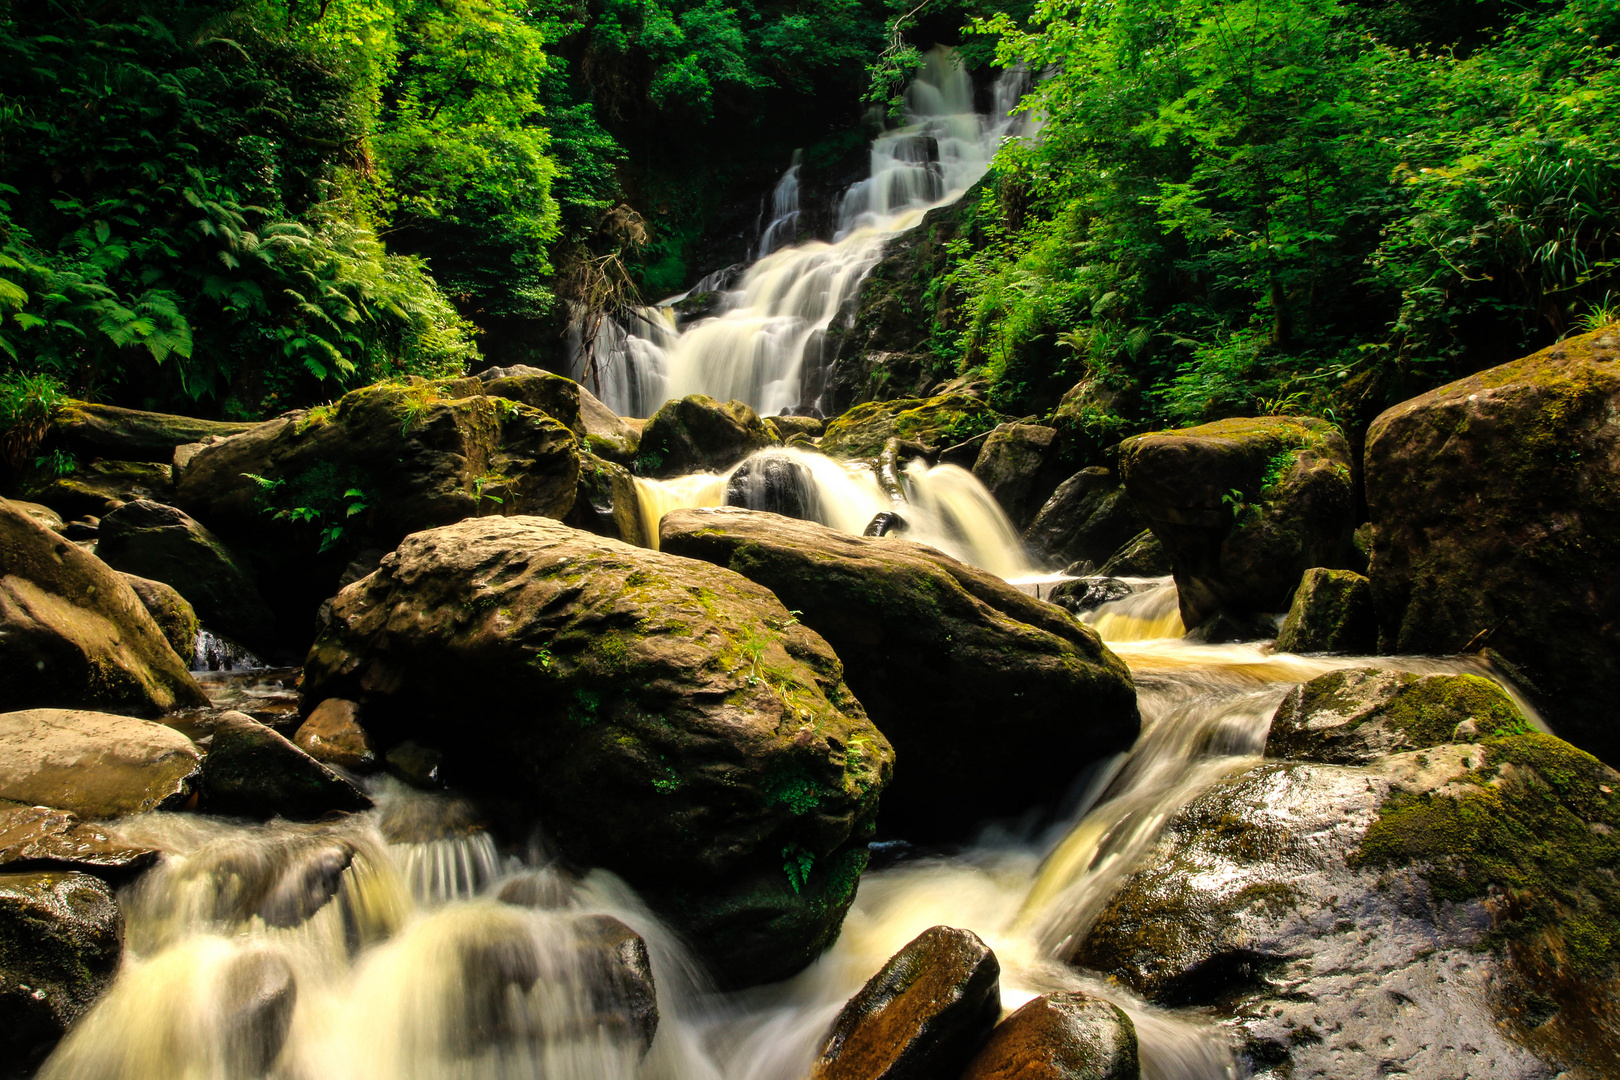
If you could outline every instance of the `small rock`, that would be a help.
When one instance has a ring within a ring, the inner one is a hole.
[[[1144,529],[1111,555],[1095,573],[1100,577],[1161,577],[1171,573],[1171,564],[1159,539],[1150,531]]]
[[[999,964],[993,952],[973,932],[938,925],[924,932],[901,950],[849,1001],[839,1014],[813,1068],[811,1080],[925,1080],[958,1076],[990,1033],[1000,1015]]]
[[[96,712],[53,709],[37,709],[0,714],[0,798],[23,804],[66,810],[92,820],[183,806],[191,796],[201,755],[189,738],[159,723]]]
[[[141,870],[157,862],[158,850],[116,841],[96,826],[83,822],[72,812],[37,806],[9,805],[0,807],[0,866],[8,872],[45,869],[86,871],[105,877],[121,877]]]
[[[359,788],[314,759],[272,729],[243,714],[227,712],[217,722],[201,776],[205,807],[212,813],[265,819],[278,815],[293,820],[313,820],[333,811],[358,811],[371,808],[373,802]]]
[[[876,514],[868,524],[863,532],[863,536],[870,537],[881,537],[889,535],[903,535],[908,529],[908,524],[902,516],[894,512],[884,511]]]
[[[607,915],[590,915],[579,919],[574,925],[587,970],[586,980],[592,989],[593,1004],[600,1018],[599,1024],[608,1030],[622,1030],[641,1043],[644,1054],[655,1037],[659,1021],[655,984],[649,954],[644,939],[619,920]]]
[[[293,742],[317,761],[358,772],[368,771],[376,765],[376,755],[367,735],[358,722],[360,707],[355,702],[339,698],[330,698],[321,702],[297,730]]]
[[[1048,597],[1049,601],[1077,614],[1092,610],[1104,604],[1129,596],[1134,591],[1130,584],[1114,578],[1095,576],[1088,576],[1060,582],[1053,587]]]
[[[437,749],[419,744],[413,740],[408,740],[387,751],[385,759],[388,772],[414,787],[430,790],[445,786],[442,774],[443,753]]]
[[[1140,1075],[1137,1038],[1132,1020],[1119,1007],[1077,991],[1037,997],[1023,1006],[996,1027],[987,1043],[962,1074],[962,1080],[1138,1080]]]
[[[226,1058],[232,1067],[231,1076],[262,1077],[280,1053],[289,1031],[298,994],[296,980],[290,964],[282,956],[266,951],[243,953],[231,963],[221,977],[220,1023],[223,1029]]]

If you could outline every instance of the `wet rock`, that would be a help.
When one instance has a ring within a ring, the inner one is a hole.
[[[357,772],[369,771],[377,765],[377,756],[366,733],[359,723],[360,708],[356,702],[338,698],[329,698],[319,703],[298,729],[293,739],[294,744],[317,761]]]
[[[296,655],[307,649],[313,614],[332,593],[343,568],[364,548],[392,549],[407,533],[480,515],[541,514],[561,518],[571,510],[578,491],[579,458],[576,437],[565,424],[528,405],[485,395],[477,379],[374,385],[349,392],[334,405],[275,420],[202,449],[186,468],[176,491],[175,502],[226,541],[260,583],[275,582],[265,595],[276,613],[278,643]]]
[[[173,587],[162,582],[121,572],[121,576],[134,592],[176,654],[189,664],[195,650],[199,627],[197,616],[191,604]]]
[[[54,412],[49,440],[51,444],[85,456],[142,461],[167,461],[178,446],[244,433],[258,426],[251,422],[212,421],[80,401],[69,401]]]
[[[769,589],[809,627],[823,636],[843,660],[847,683],[906,764],[883,797],[883,831],[911,839],[959,839],[987,817],[1013,815],[1058,798],[1088,762],[1129,747],[1139,731],[1134,689],[1123,663],[1072,617],[934,549],[893,538],[867,539],[779,516],[727,508],[676,511],[663,518],[661,548],[725,566]]]
[[[1523,673],[1548,721],[1561,734],[1610,763],[1620,763],[1620,728],[1613,720],[1620,684],[1620,430],[1610,421],[1620,397],[1620,334],[1612,327],[1562,341],[1532,356],[1470,376],[1388,409],[1368,429],[1365,486],[1372,525],[1370,575],[1385,652],[1444,654],[1486,645]]]
[[[9,873],[28,870],[81,871],[120,880],[152,865],[160,855],[157,850],[116,840],[95,825],[81,821],[75,813],[46,807],[0,803],[0,868]]]
[[[577,884],[569,875],[552,865],[536,870],[525,872],[507,880],[496,892],[496,898],[504,903],[544,910],[563,910],[574,906],[578,896]]]
[[[1131,595],[1134,590],[1130,584],[1114,578],[1091,576],[1061,582],[1054,586],[1048,597],[1049,601],[1077,615],[1094,609],[1102,605]]]
[[[813,439],[819,438],[825,433],[826,421],[818,416],[789,414],[785,412],[781,415],[768,418],[768,423],[777,430],[778,435],[785,440],[794,435],[800,435]]]
[[[722,472],[757,451],[773,445],[777,438],[752,408],[739,401],[722,403],[704,395],[697,394],[666,402],[643,428],[638,448],[637,471],[644,475],[668,477],[698,472]]]
[[[972,932],[938,925],[927,930],[897,953],[846,1005],[839,1014],[811,1072],[812,1080],[921,1080],[959,1075],[994,1027],[1000,1015],[999,964],[993,952]]]
[[[1567,1069],[1571,1075],[1611,1076],[1620,1065],[1620,981],[1615,978],[1620,910],[1609,869],[1620,854],[1620,775],[1558,739],[1535,733],[1487,739],[1482,745],[1445,744],[1383,758],[1365,767],[1270,762],[1222,780],[1173,816],[1156,846],[1104,907],[1075,956],[1076,962],[1113,976],[1158,1004],[1202,1006],[1232,1029],[1252,1069],[1267,1076],[1329,1075],[1342,1080],[1373,1080],[1387,1076],[1546,1078]]]
[[[617,919],[606,915],[590,915],[579,919],[573,927],[583,954],[587,982],[593,988],[592,1001],[602,1026],[608,1030],[621,1030],[639,1043],[645,1053],[655,1037],[659,1021],[655,982],[646,943],[642,937]]]
[[[627,467],[582,451],[579,492],[568,524],[637,546],[647,546],[645,525],[643,521],[635,479]]]
[[[1064,480],[1041,507],[1023,534],[1024,545],[1037,558],[1051,565],[1062,566],[1085,560],[1099,566],[1147,528],[1147,523],[1126,496],[1115,475],[1105,467],[1090,467]]]
[[[1159,538],[1152,531],[1145,530],[1135,536],[1110,556],[1096,572],[1096,577],[1161,577],[1172,573],[1172,564]]]
[[[1024,529],[1053,492],[1062,477],[1054,472],[1057,466],[1056,429],[1022,422],[997,425],[982,442],[972,471],[1007,514],[1015,528]]]
[[[1223,609],[1239,616],[1283,610],[1306,568],[1339,565],[1349,547],[1354,508],[1349,445],[1335,427],[1315,418],[1271,417],[1228,419],[1192,428],[1139,435],[1121,443],[1120,460],[1126,491],[1165,547],[1176,579],[1184,624],[1192,629]]]
[[[980,398],[957,393],[926,399],[906,399],[857,405],[828,424],[821,445],[822,452],[830,456],[848,458],[877,458],[889,438],[914,441],[939,451],[968,442],[975,456],[980,448],[977,440],[1008,419],[995,411]]]
[[[221,976],[222,999],[220,1005],[225,1053],[235,1075],[250,1077],[263,1076],[280,1053],[288,1034],[297,1000],[297,984],[291,965],[281,956],[265,951],[243,953],[235,959]]]
[[[79,873],[38,872],[34,873],[0,873],[0,1069],[25,1075],[47,1054],[74,1021],[84,1014],[112,981],[120,964],[124,924],[110,887],[96,877]]]
[[[1063,992],[1034,998],[996,1026],[989,1039],[962,1075],[962,1080],[1137,1080],[1140,1075],[1136,1029],[1127,1015],[1115,1005],[1079,992]]]
[[[150,715],[178,707],[206,704],[206,699],[131,587],[103,562],[0,500],[0,653],[0,701],[11,707],[107,707]]]
[[[265,819],[278,816],[294,820],[313,820],[331,812],[354,812],[371,808],[372,802],[365,793],[270,728],[241,713],[224,713],[215,724],[202,772],[203,806],[209,813]]]
[[[416,739],[443,747],[445,779],[519,817],[538,817],[572,862],[606,867],[626,878],[676,927],[727,983],[742,984],[781,978],[801,968],[831,940],[853,895],[879,794],[888,779],[893,753],[842,681],[842,669],[828,644],[797,622],[769,591],[725,570],[583,533],[543,518],[476,519],[410,536],[373,576],[341,592],[308,660],[304,689],[309,701],[338,696],[362,703],[368,732],[381,747]]]
[[[1279,631],[1274,618],[1261,614],[1235,614],[1224,611],[1219,611],[1185,636],[1188,640],[1210,645],[1267,641],[1273,640]]]
[[[581,414],[582,386],[566,377],[525,365],[515,365],[510,367],[488,369],[477,376],[483,384],[484,393],[528,405],[559,421],[581,438],[587,433]]]
[[[1276,638],[1276,651],[1296,653],[1339,653],[1372,655],[1377,649],[1377,629],[1373,611],[1371,585],[1367,578],[1351,571],[1314,568],[1306,571],[1295,593],[1286,618]]]
[[[181,594],[211,628],[252,648],[263,649],[275,640],[275,618],[246,569],[218,537],[178,508],[147,500],[133,500],[113,511],[102,520],[97,555],[116,570],[168,584]]]
[[[814,481],[809,469],[798,460],[784,453],[755,455],[739,466],[728,481],[725,496],[725,505],[764,511],[804,520],[819,521],[822,514]]]
[[[110,460],[97,460],[79,466],[71,473],[54,479],[33,491],[34,496],[65,516],[72,517],[104,515],[126,502],[141,499],[167,500],[172,496],[171,467],[163,463]]]
[[[11,507],[42,526],[53,531],[62,532],[65,527],[62,517],[54,510],[42,504],[17,500],[10,500]]]
[[[445,783],[443,768],[444,762],[444,753],[434,747],[422,745],[414,740],[406,740],[388,751],[385,758],[387,770],[393,776],[418,789],[431,791],[443,787]]]
[[[892,535],[902,535],[910,528],[904,518],[899,513],[886,511],[875,514],[863,532],[863,536],[870,537],[880,537]]]
[[[1520,710],[1498,685],[1478,675],[1424,675],[1372,667],[1331,672],[1295,688],[1277,710],[1264,748],[1268,757],[1341,764],[1365,764],[1389,753],[1426,748],[1455,741],[1469,741],[1529,728]],[[1467,738],[1458,738],[1459,726],[1473,725],[1463,730]]]
[[[54,709],[37,709],[0,714],[0,799],[70,811],[92,821],[154,810],[179,808],[189,800],[201,755],[189,739],[167,726],[139,719],[96,712]]]

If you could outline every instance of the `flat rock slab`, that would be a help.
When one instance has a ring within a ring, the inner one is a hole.
[[[35,709],[0,714],[0,799],[64,810],[92,820],[183,806],[189,799],[202,755],[188,737],[162,724],[123,716],[78,710]]]
[[[150,866],[160,856],[157,850],[116,840],[95,825],[83,822],[74,813],[40,806],[0,805],[0,867],[8,871],[51,869],[81,870],[105,876],[132,873]]]

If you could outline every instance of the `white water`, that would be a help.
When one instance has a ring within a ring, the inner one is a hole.
[[[958,559],[1009,579],[1032,572],[1015,529],[991,495],[969,472],[955,465],[928,466],[918,459],[907,463],[900,477],[906,501],[897,503],[885,494],[870,463],[835,460],[817,453],[790,447],[760,451],[723,474],[695,474],[664,481],[636,479],[643,525],[655,548],[661,517],[675,509],[725,506],[731,477],[751,464],[774,458],[797,466],[808,481],[801,493],[813,520],[844,532],[860,535],[876,514],[887,511],[899,513],[908,527],[897,536],[938,548]]]
[[[998,79],[992,116],[974,114],[972,81],[948,48],[933,49],[907,91],[907,123],[875,139],[871,151],[871,175],[844,194],[835,241],[780,247],[796,232],[798,220],[798,165],[791,166],[773,193],[772,217],[760,246],[762,257],[749,268],[716,316],[694,324],[676,337],[665,317],[651,308],[629,329],[620,328],[597,346],[597,372],[587,372],[577,351],[571,373],[620,415],[646,416],[665,400],[700,393],[722,400],[742,400],[764,416],[809,403],[805,387],[813,382],[824,332],[878,259],[888,238],[918,223],[928,208],[953,200],[984,173],[1001,140],[1015,131],[1016,121],[1009,115],[1027,85],[1022,71],[1007,71]]]

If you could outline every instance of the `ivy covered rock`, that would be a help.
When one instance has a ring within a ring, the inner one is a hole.
[[[918,1080],[958,1076],[995,1026],[1001,1011],[998,959],[988,946],[971,931],[936,925],[925,931],[893,956],[840,1011],[811,1071],[811,1080]]]
[[[1278,652],[1373,654],[1377,647],[1377,628],[1372,606],[1371,585],[1367,578],[1352,571],[1317,567],[1307,570],[1294,594],[1286,618],[1276,637],[1275,647]]]
[[[481,394],[483,383],[469,379],[370,386],[347,394],[335,404],[266,423],[249,432],[200,449],[184,470],[176,495],[177,504],[219,534],[249,566],[277,615],[279,641],[300,653],[307,647],[317,607],[332,594],[349,559],[365,548],[389,549],[411,532],[481,515],[539,514],[560,518],[569,513],[577,496],[580,458],[575,435],[564,423],[527,405]]]
[[[1470,376],[1388,409],[1368,429],[1365,484],[1372,523],[1370,574],[1385,651],[1438,654],[1486,646],[1520,671],[1554,730],[1608,762],[1620,764],[1620,726],[1614,722],[1615,700],[1620,694],[1620,450],[1620,431],[1610,419],[1620,402],[1620,332],[1612,328],[1566,340],[1523,359]]]
[[[739,985],[779,979],[800,969],[832,941],[853,895],[894,753],[843,681],[842,667],[828,644],[796,620],[768,590],[730,571],[584,533],[542,517],[472,519],[410,535],[374,574],[339,593],[308,660],[303,691],[310,703],[337,696],[359,703],[380,752],[412,740],[442,749],[444,779],[522,823],[538,821],[575,864],[607,867],[625,878],[685,936],[726,983]]]
[[[1120,464],[1126,492],[1163,544],[1174,570],[1184,624],[1191,630],[1223,610],[1237,616],[1284,610],[1306,568],[1338,565],[1349,546],[1354,514],[1350,449],[1336,427],[1315,418],[1270,416],[1224,420],[1178,431],[1161,431],[1133,437],[1120,445]]]
[[[1543,1080],[1556,1074],[1599,1077],[1620,1071],[1620,902],[1611,871],[1620,859],[1620,775],[1560,740],[1537,732],[1492,737],[1477,745],[1444,743],[1379,759],[1363,767],[1269,762],[1220,781],[1173,816],[1157,844],[1101,911],[1077,951],[1075,962],[1119,979],[1154,1003],[1205,1008],[1232,1030],[1252,1075],[1327,1075],[1343,1080],[1376,1080],[1394,1073],[1430,1080],[1469,1076]]]
[[[8,1074],[26,1075],[48,1054],[74,1021],[83,1015],[114,980],[123,953],[123,920],[112,891],[103,881],[84,873],[45,872],[0,873],[0,1062]]]
[[[247,570],[219,537],[178,508],[147,500],[135,500],[109,513],[101,522],[96,554],[116,570],[171,585],[195,610],[203,623],[215,632],[252,649],[272,649],[276,640],[275,616]],[[192,652],[188,649],[181,654],[188,662]]]
[[[153,716],[176,708],[206,705],[208,700],[130,585],[104,562],[0,500],[0,657],[0,700],[7,708],[107,708]]]
[[[755,452],[776,444],[777,437],[752,408],[740,401],[721,402],[700,393],[666,402],[646,423],[641,432],[636,461],[637,471],[646,476],[670,477],[699,472],[723,472]]]
[[[1471,742],[1497,734],[1530,730],[1522,712],[1496,683],[1477,675],[1423,675],[1378,668],[1360,668],[1331,672],[1295,688],[1278,708],[1269,731],[1264,753],[1270,757],[1340,764],[1364,764],[1389,753],[1424,748],[1451,742]]]
[[[997,1025],[986,1044],[963,1072],[961,1080],[1138,1080],[1140,1073],[1137,1033],[1127,1013],[1111,1003],[1076,990],[1035,997]]]
[[[1064,480],[1039,509],[1021,537],[1031,556],[1055,569],[1089,561],[1094,569],[1107,562],[1113,554],[1148,527],[1146,522],[1127,497],[1115,473],[1104,467],[1088,467]]]
[[[725,508],[674,511],[662,520],[661,549],[722,565],[771,590],[802,622],[825,638],[842,658],[848,684],[899,755],[896,779],[883,798],[883,832],[912,839],[963,839],[975,824],[1055,802],[1088,764],[1130,747],[1140,730],[1134,687],[1124,664],[1070,614],[1027,595],[987,572],[958,562],[932,548],[891,537],[860,538],[821,525],[766,513]]]
[[[948,449],[984,435],[1009,419],[993,409],[979,397],[963,393],[954,393],[935,397],[861,403],[827,424],[819,449],[829,456],[847,458],[877,458],[890,438],[920,443],[936,451]]]
[[[1015,528],[1025,528],[1055,489],[1062,475],[1056,472],[1056,429],[1033,424],[1008,423],[996,426],[983,441],[972,471],[1006,513]]]

